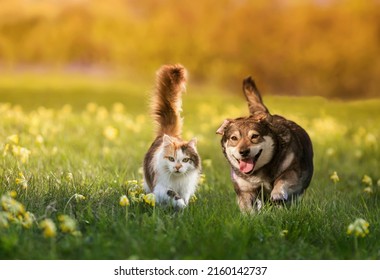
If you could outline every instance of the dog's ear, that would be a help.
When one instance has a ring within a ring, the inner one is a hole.
[[[263,104],[260,92],[258,90],[254,81],[251,77],[249,77],[243,80],[243,92],[245,96],[248,103],[249,111],[251,115],[254,115],[259,112],[265,113],[269,114],[269,111],[265,105]]]
[[[225,120],[224,120],[223,124],[217,129],[216,134],[224,135],[225,130],[228,125],[229,127],[229,125],[231,122],[231,120],[227,119]]]
[[[254,112],[256,113],[251,114],[251,117],[257,122],[261,122],[265,121],[269,123],[271,123],[273,119],[272,115],[267,112],[260,111]]]

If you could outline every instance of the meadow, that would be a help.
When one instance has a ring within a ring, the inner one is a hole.
[[[268,204],[256,215],[242,215],[236,205],[235,196],[229,176],[229,168],[221,152],[220,138],[214,133],[225,118],[246,115],[247,109],[238,80],[234,94],[221,88],[189,85],[183,101],[184,139],[196,136],[203,166],[203,175],[196,194],[188,208],[181,212],[159,208],[151,197],[144,194],[141,188],[141,162],[154,137],[154,127],[148,113],[148,101],[153,79],[137,84],[120,81],[66,77],[52,77],[48,78],[38,77],[0,77],[0,259],[302,259],[380,259],[380,126],[380,99],[344,102],[316,97],[284,97],[264,95],[264,101],[272,113],[283,115],[297,122],[307,130],[313,140],[315,172],[309,188],[301,201],[289,207],[274,207]]]

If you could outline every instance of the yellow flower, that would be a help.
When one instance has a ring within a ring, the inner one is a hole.
[[[11,142],[15,143],[13,144],[18,144],[19,142],[19,136],[16,134],[10,136],[6,139],[9,140]]]
[[[3,210],[10,213],[11,214],[15,217],[16,217],[25,213],[25,209],[22,203],[19,202],[13,198],[9,195],[3,195],[1,198],[1,205]]]
[[[44,139],[42,135],[37,135],[35,140],[38,145],[42,145],[44,143]]]
[[[280,236],[283,237],[287,236],[288,234],[288,230],[284,229],[286,230],[282,230],[280,233]]]
[[[368,186],[372,186],[373,184],[372,178],[367,175],[364,175],[362,181],[362,182]]]
[[[39,223],[39,227],[43,230],[43,236],[46,238],[52,238],[56,236],[57,231],[55,223],[50,219],[48,218],[46,218]]]
[[[28,188],[28,181],[25,177],[21,171],[19,174],[19,178],[15,178],[17,179],[15,180],[16,184],[21,185],[24,190]]]
[[[357,237],[364,237],[369,234],[369,228],[368,230],[369,224],[369,223],[363,219],[362,218],[358,218],[352,223],[348,226],[347,230],[347,234],[349,235],[353,235]]]
[[[367,133],[367,134],[364,140],[366,141],[364,142],[368,145],[366,146],[375,146],[378,142],[375,135],[371,133]]]
[[[197,197],[194,193],[190,198],[189,202],[191,203],[195,203],[198,198]]]
[[[125,195],[124,195],[120,197],[119,205],[123,207],[129,206],[130,203],[128,197]]]
[[[202,165],[206,167],[212,167],[212,160],[210,159],[205,159],[202,161]]]
[[[26,163],[28,160],[31,153],[31,151],[24,147],[16,146],[12,146],[12,152],[14,156],[19,158],[20,159],[22,163]]]
[[[139,182],[136,180],[129,180],[125,182],[127,189],[128,195],[132,201],[133,202],[139,202],[143,201],[143,197],[140,195],[143,195],[144,191],[143,187],[141,182]]]
[[[374,193],[373,192],[373,191],[372,187],[367,187],[363,189],[363,192],[370,194]]]
[[[123,113],[124,111],[124,105],[122,103],[118,102],[119,103],[114,103],[112,107],[112,111],[116,113]]]
[[[338,175],[336,171],[334,171],[332,175],[331,174],[330,178],[334,183],[335,184],[340,180]]]
[[[144,195],[143,199],[145,203],[154,207],[155,205],[155,195],[153,193],[149,193],[149,194]]]
[[[71,181],[73,181],[73,174],[70,172],[69,171],[66,175],[66,180]]]
[[[202,173],[199,178],[199,182],[198,180],[199,185],[204,185],[202,184],[206,183],[206,175],[203,173]]]
[[[85,200],[86,198],[86,197],[80,194],[76,194],[78,193],[74,194],[74,197],[77,202],[82,201],[80,200]]]
[[[60,226],[61,231],[65,233],[71,233],[76,232],[76,226],[77,228],[76,221],[67,215],[61,215],[58,217],[58,221],[60,222],[59,228]]]
[[[6,156],[8,152],[10,149],[10,144],[6,143],[8,144],[5,144],[3,151],[3,156]]]
[[[29,212],[26,212],[23,217],[22,221],[21,222],[22,226],[27,229],[31,228],[31,225],[32,227],[34,220],[35,222],[35,218],[33,214]]]
[[[335,150],[332,148],[328,148],[326,151],[326,155],[330,157],[334,156],[335,154]]]
[[[91,103],[93,102],[89,103],[88,103],[86,107],[87,112],[91,113],[95,113],[98,107],[99,106],[95,103]]]
[[[6,212],[0,211],[0,229],[3,228],[7,228],[9,227],[8,218],[8,213]]]
[[[112,141],[113,140],[117,138],[118,134],[118,130],[115,128],[111,126],[107,126],[103,131],[103,134],[107,139]]]
[[[13,190],[8,193],[11,198],[16,198],[17,196],[17,192]]]

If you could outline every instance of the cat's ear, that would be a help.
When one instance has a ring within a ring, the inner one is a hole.
[[[224,135],[225,130],[227,126],[231,123],[231,120],[227,119],[225,120],[224,120],[223,124],[217,129],[216,134]]]
[[[197,138],[192,138],[188,143],[188,145],[194,149],[195,150],[196,150],[197,140]]]
[[[165,134],[163,136],[163,143],[164,147],[168,146],[173,144],[173,140],[172,139],[169,135]]]

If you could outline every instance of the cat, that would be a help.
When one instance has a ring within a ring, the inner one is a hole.
[[[157,71],[155,92],[152,99],[151,106],[153,118],[157,124],[156,138],[150,147],[144,158],[143,168],[144,178],[144,188],[146,192],[155,194],[156,203],[162,205],[171,205],[176,209],[182,209],[187,206],[192,195],[195,193],[201,172],[201,160],[197,150],[197,141],[195,137],[189,141],[185,141],[181,139],[183,120],[180,114],[182,110],[182,93],[186,90],[187,70],[181,65],[177,64],[175,65],[164,65]]]

